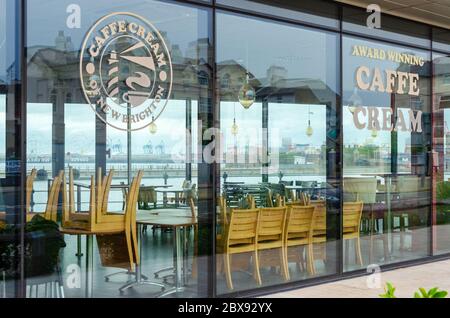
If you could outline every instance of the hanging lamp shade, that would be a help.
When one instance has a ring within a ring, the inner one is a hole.
[[[153,117],[152,116],[152,121],[150,125],[149,126],[149,132],[152,134],[156,134],[157,132],[157,126],[155,122],[155,118]]]
[[[313,128],[309,125],[306,130],[306,134],[309,138],[310,137],[313,135]]]
[[[250,108],[253,104],[255,101],[256,97],[256,93],[254,88],[248,83],[247,83],[243,85],[239,91],[238,96],[239,101],[242,106],[246,109]]]

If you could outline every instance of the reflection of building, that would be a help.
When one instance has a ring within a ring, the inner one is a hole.
[[[51,101],[54,105],[52,133],[52,139],[47,142],[52,144],[52,154],[47,154],[61,160],[55,160],[54,172],[63,166],[65,148],[64,107],[65,103],[82,104],[87,104],[82,91],[79,76],[79,56],[80,52],[75,50],[70,36],[65,35],[63,31],[59,31],[55,38],[53,47],[36,46],[28,48],[27,62],[28,66],[28,103],[47,103]],[[209,87],[211,79],[211,67],[208,63],[208,54],[209,40],[205,38],[190,43],[185,57],[177,44],[171,46],[167,41],[172,58],[173,70],[172,94],[171,99],[184,100],[188,103],[193,100],[198,102],[199,107],[210,106],[210,94]],[[135,149],[144,153],[151,152],[156,156],[166,156],[166,146],[162,143],[150,149],[143,141],[137,140],[143,144]],[[106,148],[105,125],[97,124],[96,128],[97,142],[97,152],[101,152],[102,147]],[[110,146],[113,154],[120,154],[125,153],[121,141]],[[211,111],[209,108],[202,111]]]
[[[450,57],[440,57],[435,59],[434,60],[434,84],[433,89],[436,105],[438,105],[440,109],[450,108]]]

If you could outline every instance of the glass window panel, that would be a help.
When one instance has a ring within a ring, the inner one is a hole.
[[[248,253],[228,252],[221,237],[226,237],[236,224],[227,225],[228,221],[234,222],[235,209],[261,208],[261,218],[272,207],[296,204],[310,200],[312,205],[317,206],[320,227],[315,234],[314,255],[306,253],[303,245],[289,248],[288,268],[290,281],[300,281],[313,277],[313,267],[317,276],[336,273],[336,238],[334,230],[337,221],[332,202],[338,201],[331,176],[335,171],[327,171],[325,161],[331,144],[336,142],[332,134],[331,122],[336,122],[335,113],[338,86],[337,35],[236,15],[219,13],[217,17],[217,84],[220,103],[221,155],[220,159],[221,189],[220,206],[218,210],[218,261],[217,286],[218,294],[259,288],[256,277],[244,272],[253,272],[255,264]],[[263,287],[285,282],[280,265],[279,248],[266,249],[260,248],[259,267]],[[304,266],[301,271],[295,270],[295,258],[313,262],[314,267]],[[246,34],[244,40],[235,34]],[[278,211],[284,212],[288,209],[281,207]],[[269,44],[266,34],[271,34]],[[270,270],[271,265],[280,270]]]
[[[450,77],[450,56],[446,54],[433,53],[433,67],[434,71],[433,86],[433,103],[434,157],[434,164],[436,171],[434,176],[436,203],[433,207],[434,216],[433,220],[435,240],[436,243],[434,253],[439,254],[450,252],[450,241],[448,238],[450,221],[447,212],[449,205],[450,194],[447,189],[450,189],[450,167],[449,163],[450,143],[450,131],[448,127],[448,123],[450,119],[450,82],[446,79]]]
[[[279,0],[274,1],[260,0],[253,0],[249,1],[243,0],[217,0],[216,3],[223,6],[233,7],[241,9],[279,17],[286,19],[295,20],[337,29],[339,28],[338,13],[338,5],[321,0],[311,1]]]
[[[344,270],[349,271],[361,268],[367,264],[383,264],[419,258],[429,255],[430,232],[428,226],[431,203],[431,179],[430,160],[431,138],[430,75],[430,60],[429,53],[404,47],[384,44],[380,42],[363,40],[345,35],[343,43],[343,55],[344,111],[343,116],[344,138]],[[359,200],[364,203],[361,221],[356,242],[360,242],[363,264],[355,261],[353,250],[359,247],[349,240],[345,240],[345,203]]]
[[[164,289],[189,297],[204,295],[207,289],[197,267],[197,254],[209,249],[207,240],[197,238],[208,234],[208,224],[192,222],[185,243],[171,240],[175,232],[174,226],[161,224],[141,223],[167,212],[176,219],[181,216],[192,220],[193,213],[203,216],[202,221],[213,213],[202,202],[209,199],[197,193],[211,188],[206,176],[198,177],[200,161],[196,158],[200,144],[198,120],[210,116],[211,111],[210,18],[208,9],[177,3],[131,0],[124,5],[123,1],[50,0],[27,2],[28,19],[26,40],[28,101],[27,106],[28,176],[33,168],[39,170],[34,185],[33,210],[39,217],[29,213],[28,218],[50,217],[47,204],[52,197],[51,190],[61,172],[65,172],[66,198],[59,202],[57,195],[53,205],[65,202],[52,212],[52,220],[62,224],[65,232],[69,228],[112,226],[126,230],[124,213],[130,212],[130,183],[141,169],[144,174],[136,196],[141,231],[131,237],[141,243],[139,251],[140,263],[139,271],[126,276],[126,270],[135,268],[136,259],[128,259],[129,267],[111,261],[114,255],[129,255],[127,246],[118,244],[114,252],[109,252],[111,236],[89,237],[57,233],[56,238],[50,242],[53,253],[47,258],[34,254],[32,261],[48,261],[43,273],[33,271],[26,273],[27,297],[45,297],[44,288],[36,295],[30,293],[30,286],[36,285],[38,273],[43,284],[55,279],[67,297],[137,297],[156,297]],[[95,35],[102,34],[105,41],[89,37],[82,53],[83,43],[91,28],[103,17],[110,31],[95,29]],[[65,220],[68,212],[96,213],[96,224],[91,224],[81,215]],[[114,171],[109,191],[98,192],[99,187],[110,172]],[[180,275],[173,275],[173,269],[183,262],[188,265]],[[190,287],[183,292],[171,288],[174,281]],[[172,251],[176,247],[189,249],[174,260]],[[103,95],[107,108],[92,101],[98,94]],[[88,268],[78,266],[81,252],[87,259]],[[141,273],[154,281],[155,285],[143,284]],[[130,278],[136,278],[136,284],[120,291]],[[98,45],[99,55],[90,49],[92,40]],[[71,188],[68,176],[72,168],[75,183]],[[81,24],[76,26],[77,9],[81,9]],[[167,102],[160,112],[150,107]],[[129,11],[138,15],[122,15],[117,13]],[[91,177],[95,177],[95,186],[91,188]],[[120,26],[122,21],[126,22],[125,32]],[[95,193],[96,201],[92,202],[90,193]],[[157,126],[154,130],[149,129],[152,122]],[[193,199],[194,204],[191,210],[189,198]],[[209,174],[207,165],[202,174]],[[96,92],[95,83],[102,89]],[[96,175],[101,167],[102,176]],[[172,96],[167,97],[170,87]]]
[[[450,52],[450,31],[445,29],[435,28],[433,28],[433,49],[439,50],[441,51]]]
[[[32,207],[32,212],[44,212],[46,207],[48,194],[48,181],[52,176],[52,120],[52,105],[41,103],[29,103],[27,106],[27,116],[28,120],[27,131],[27,165],[28,175],[33,168],[37,171],[37,175],[33,184]]]

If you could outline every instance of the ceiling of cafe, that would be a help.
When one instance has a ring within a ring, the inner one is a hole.
[[[349,4],[361,7],[366,7],[370,4],[378,4],[381,8],[382,12],[421,22],[450,29],[450,0],[335,0],[335,1]]]

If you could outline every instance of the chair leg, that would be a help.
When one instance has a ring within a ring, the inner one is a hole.
[[[217,262],[216,264],[217,270],[217,274],[224,274],[224,266],[223,255],[218,255],[218,257],[216,257]]]
[[[287,271],[287,264],[285,255],[285,251],[284,247],[280,247],[279,250],[280,266],[282,275],[285,281],[289,281],[289,277]]]
[[[314,258],[314,255],[313,244],[308,244],[307,253],[307,267],[308,271],[311,275],[315,275],[316,273]]]
[[[289,264],[288,253],[288,246],[287,248],[286,246],[282,248],[283,250],[284,265],[285,267],[286,280],[290,280]]]
[[[255,250],[254,253],[254,260],[255,258],[254,267],[254,273],[255,279],[257,283],[257,285],[262,285],[262,282],[260,272],[259,259],[259,255],[257,250]]]
[[[228,253],[224,253],[223,258],[224,256],[224,263],[226,279],[228,289],[232,290],[234,289],[232,281],[231,272],[231,259],[230,261],[231,255]]]
[[[358,236],[355,240],[355,247],[356,257],[357,261],[360,266],[363,266],[363,263],[361,251],[360,237]]]
[[[404,250],[404,234],[406,229],[405,226],[405,215],[401,215],[400,218],[400,249],[403,250]]]

